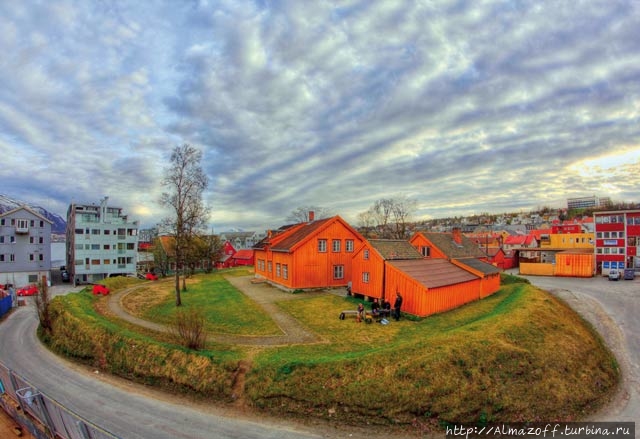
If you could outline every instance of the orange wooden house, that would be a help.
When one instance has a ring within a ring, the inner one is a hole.
[[[353,272],[351,289],[353,293],[370,298],[387,299],[391,301],[395,298],[395,291],[393,296],[385,295],[385,269],[386,261],[395,260],[423,260],[422,256],[417,251],[408,241],[404,240],[371,239],[365,242],[362,246],[356,253],[353,260]]]
[[[256,277],[263,278],[274,284],[290,289],[300,289],[347,286],[352,277],[352,267],[353,255],[363,244],[365,239],[338,215],[330,218],[315,220],[282,228],[277,232],[269,232],[267,237],[254,246],[255,270]]]
[[[464,236],[459,228],[455,228],[451,233],[441,232],[418,232],[413,235],[409,242],[426,258],[443,258],[447,259],[466,258],[470,257],[479,259],[484,261],[488,261],[488,256],[479,248],[478,244],[471,239]]]
[[[487,296],[498,290],[500,285],[500,270],[492,265],[475,258],[466,258],[451,260],[444,258],[424,258],[408,241],[396,240],[368,240],[354,256],[352,290],[354,294],[393,302],[397,291],[403,296],[402,312],[422,317],[452,309]]]

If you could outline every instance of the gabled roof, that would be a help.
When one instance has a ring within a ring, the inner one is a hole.
[[[248,260],[252,258],[253,256],[253,250],[251,249],[241,249],[236,252],[233,256],[234,259],[244,259]]]
[[[390,265],[395,267],[428,288],[434,288],[466,282],[478,279],[478,277],[467,271],[458,267],[445,259],[420,259],[418,260],[393,260],[388,262]]]
[[[53,225],[53,221],[50,220],[44,216],[38,213],[26,206],[20,206],[18,207],[0,214],[0,217],[7,216],[7,217],[14,214],[19,211],[23,210],[37,217],[42,220],[47,222]]]
[[[482,258],[486,256],[474,241],[464,235],[460,235],[461,239],[460,243],[454,242],[453,233],[429,232],[418,232],[421,234],[443,253],[450,258],[458,258],[469,257]]]
[[[360,236],[358,232],[356,231],[339,216],[326,218],[306,223],[302,223],[296,226],[290,228],[284,232],[278,242],[272,242],[271,250],[275,252],[290,252],[328,227],[334,223],[339,222],[356,236]]]
[[[269,245],[274,244],[283,239],[296,228],[300,227],[304,224],[300,223],[301,224],[295,224],[285,225],[275,230],[269,230],[266,237],[262,239],[251,248],[261,250]]]
[[[372,248],[377,251],[384,260],[395,260],[418,259],[423,259],[423,257],[408,241],[404,240],[378,239],[367,240]]]
[[[500,273],[500,269],[491,264],[485,262],[475,258],[464,258],[455,260],[461,263],[486,275],[492,274],[496,274]]]

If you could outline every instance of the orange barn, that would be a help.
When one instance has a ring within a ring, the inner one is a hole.
[[[422,317],[450,310],[470,302],[480,299],[481,285],[481,279],[472,273],[455,265],[445,259],[437,259],[405,260],[393,260],[387,262],[385,270],[385,297],[394,298],[397,291],[403,296],[403,303],[400,311]]]
[[[339,216],[302,223],[284,228],[278,233],[271,233],[254,247],[255,269],[256,277],[263,278],[274,284],[290,289],[302,289],[346,286],[352,277],[352,266],[353,256],[365,241],[362,236]]]

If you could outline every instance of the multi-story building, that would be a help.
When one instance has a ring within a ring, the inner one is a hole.
[[[640,269],[640,210],[628,210],[626,211],[604,211],[594,213],[595,235],[596,272],[606,276],[614,269],[620,270],[627,268]]]
[[[43,216],[26,207],[20,207],[0,214],[0,285],[9,284],[19,287],[32,283],[42,281],[43,276],[50,280],[51,260],[51,228],[52,222]]]
[[[608,197],[598,197],[594,196],[571,198],[567,198],[567,209],[579,209],[597,207],[603,207],[608,205],[611,203],[611,199]]]
[[[96,282],[110,276],[124,275],[136,272],[138,233],[138,221],[129,221],[128,216],[123,214],[122,208],[107,206],[108,196],[101,200],[100,205],[70,204],[67,214],[66,249],[67,268],[74,283]]]

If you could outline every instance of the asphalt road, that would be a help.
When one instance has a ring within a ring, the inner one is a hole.
[[[233,418],[229,413],[209,407],[194,408],[198,404],[181,405],[177,399],[173,401],[154,392],[145,390],[126,381],[108,379],[99,375],[93,375],[70,363],[63,361],[43,347],[35,335],[38,322],[33,305],[18,308],[3,324],[0,331],[0,359],[8,367],[27,379],[42,392],[91,422],[124,439],[175,438],[213,438],[230,439],[251,438],[262,439],[271,438],[286,439],[332,437],[336,436],[315,434],[284,422]]]
[[[533,276],[521,276],[528,279],[535,285],[560,297],[592,324],[618,359],[623,375],[623,384],[615,401],[601,412],[592,417],[594,421],[638,422],[640,418],[640,275],[634,280],[610,281],[605,277],[586,278],[568,278]]]

